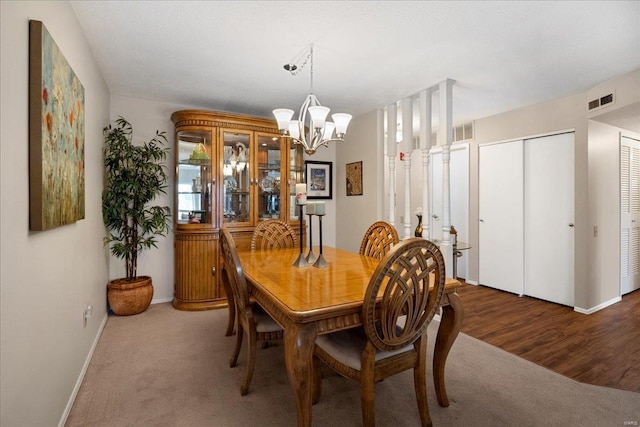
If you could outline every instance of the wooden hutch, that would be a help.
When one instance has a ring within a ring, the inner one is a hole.
[[[254,228],[259,222],[269,218],[279,218],[292,224],[298,231],[299,221],[295,207],[295,184],[303,182],[302,151],[299,147],[290,147],[288,142],[280,137],[275,120],[224,112],[193,110],[184,110],[173,113],[171,118],[175,126],[175,179],[174,216],[175,277],[173,307],[182,310],[202,310],[226,306],[227,301],[220,275],[221,263],[219,248],[219,230],[223,225],[229,228],[239,248],[248,247]]]

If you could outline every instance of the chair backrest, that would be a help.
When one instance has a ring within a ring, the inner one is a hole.
[[[399,243],[399,238],[396,229],[390,224],[384,221],[377,221],[370,226],[365,233],[361,243],[359,253],[368,256],[380,259],[395,245]]]
[[[412,238],[403,241],[391,249],[383,258],[370,279],[363,304],[363,322],[366,335],[376,348],[383,351],[393,351],[412,343],[422,335],[437,311],[444,293],[445,281],[445,263],[441,252],[435,244],[422,238]],[[398,321],[404,315],[404,321]]]
[[[230,286],[234,295],[235,302],[240,312],[244,313],[247,308],[250,307],[248,288],[247,284],[237,251],[236,244],[231,234],[227,228],[223,227],[221,230],[221,244],[224,269]]]
[[[251,239],[250,246],[251,250],[255,250],[259,247],[261,250],[270,249],[277,249],[281,248],[294,247],[297,245],[298,239],[296,234],[292,227],[287,223],[279,219],[271,219],[260,222],[255,229]]]

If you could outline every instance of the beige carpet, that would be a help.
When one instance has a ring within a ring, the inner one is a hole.
[[[241,398],[239,390],[246,365],[244,347],[237,368],[229,368],[228,363],[236,337],[224,337],[227,311],[184,312],[175,310],[169,303],[151,306],[145,313],[130,317],[109,317],[66,425],[72,426],[296,426],[295,408],[284,364],[283,347],[280,343],[258,351],[258,359],[249,395]],[[452,349],[447,364],[447,389],[451,405],[444,409],[437,404],[429,369],[429,407],[434,426],[622,426],[640,424],[640,394],[578,383],[461,333]],[[358,384],[326,371],[321,400],[313,409],[313,425],[318,426],[360,426],[361,422]],[[411,371],[377,383],[375,391],[377,426],[419,426]],[[430,350],[433,345],[437,323],[430,324]]]

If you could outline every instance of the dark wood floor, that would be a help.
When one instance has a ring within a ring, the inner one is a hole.
[[[568,307],[528,297],[523,297],[482,286],[463,284],[459,292],[465,308],[465,318],[462,331],[471,336],[580,382],[640,392],[640,290],[623,296],[622,301],[590,315],[579,314]]]

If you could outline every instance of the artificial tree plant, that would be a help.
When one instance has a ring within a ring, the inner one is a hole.
[[[166,206],[153,206],[149,204],[160,194],[166,194],[167,178],[164,164],[169,149],[164,147],[167,142],[166,133],[157,131],[151,140],[138,145],[133,144],[133,130],[131,124],[121,116],[115,122],[115,126],[110,125],[104,128],[105,145],[104,150],[105,186],[102,196],[102,209],[104,222],[108,233],[104,241],[114,256],[125,260],[127,277],[109,282],[109,302],[113,311],[117,314],[136,314],[134,313],[118,313],[114,306],[118,304],[112,301],[112,289],[137,287],[138,277],[137,267],[138,255],[142,250],[157,246],[157,237],[166,236],[170,228],[171,209]],[[151,296],[146,295],[141,299],[150,300],[141,311],[146,310],[154,293],[151,287]],[[150,287],[152,282],[148,276],[140,276],[141,279],[148,280]],[[130,301],[125,305],[131,305]]]

